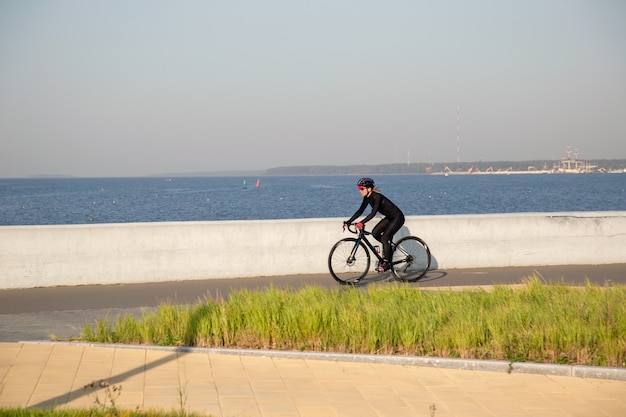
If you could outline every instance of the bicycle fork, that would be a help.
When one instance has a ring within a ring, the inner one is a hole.
[[[356,253],[358,249],[361,244],[361,239],[357,240],[347,260],[347,264],[351,267],[354,263],[356,259]]]

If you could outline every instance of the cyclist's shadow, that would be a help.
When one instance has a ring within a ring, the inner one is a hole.
[[[428,282],[438,280],[443,278],[448,274],[444,271],[440,271],[438,268],[438,263],[435,254],[431,252],[431,263],[428,272],[421,278],[412,284],[418,284],[421,282]],[[398,280],[389,272],[375,274],[369,273],[359,284],[359,286],[364,285],[373,284],[379,282],[398,282]],[[394,236],[394,243],[401,239],[408,236],[414,236],[419,237],[418,235],[412,234],[405,224]]]

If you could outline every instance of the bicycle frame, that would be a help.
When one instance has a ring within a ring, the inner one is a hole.
[[[372,234],[371,232],[364,229],[364,228],[354,230],[350,227],[354,225],[348,225],[347,227],[350,232],[357,234],[357,241],[351,253],[351,257],[355,257],[354,256],[359,246],[364,243],[379,261],[379,262],[383,262],[384,260],[382,253],[376,250],[374,245],[370,242],[367,236]],[[396,245],[392,241],[392,251],[394,250]],[[396,264],[400,262],[396,262],[392,264]]]
[[[363,243],[370,249],[371,253],[373,253],[378,260],[382,262],[384,258],[382,256],[380,252],[376,250],[376,249],[368,239],[367,236],[373,234],[361,228],[358,233],[357,241],[352,252],[351,256],[355,256],[354,255],[359,246]]]
[[[364,229],[365,228],[358,229],[354,228],[354,231],[351,226],[355,226],[352,224],[347,226],[348,230],[352,233],[357,234],[357,241],[351,253],[351,258],[354,258],[356,252],[359,246],[363,243],[365,244],[379,261],[379,262],[383,262],[384,260],[382,253],[376,250],[374,245],[370,242],[367,236],[372,234],[371,232]],[[396,262],[391,261],[390,264],[393,266],[407,262],[406,260],[394,261]],[[397,245],[392,240],[391,245],[392,252],[396,249]],[[405,255],[409,255],[403,250],[400,246],[400,251]]]

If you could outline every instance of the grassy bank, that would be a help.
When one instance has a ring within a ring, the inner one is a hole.
[[[626,286],[588,286],[575,288],[562,284],[542,284],[538,279],[530,279],[520,288],[497,286],[490,292],[479,290],[451,291],[425,291],[411,286],[399,285],[328,289],[309,287],[299,290],[234,291],[227,301],[206,300],[193,306],[163,305],[155,312],[138,319],[131,315],[118,318],[115,322],[100,320],[94,327],[85,326],[80,339],[91,342],[298,350],[470,358],[619,367],[626,367]]]

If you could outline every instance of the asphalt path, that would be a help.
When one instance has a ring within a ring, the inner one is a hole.
[[[192,304],[207,298],[227,298],[230,291],[238,289],[260,290],[271,287],[278,288],[301,288],[307,286],[319,286],[329,288],[345,288],[334,281],[329,274],[310,274],[292,276],[202,280],[112,285],[99,285],[0,290],[0,342],[32,341],[57,339],[66,340],[79,335],[85,324],[94,325],[100,319],[116,320],[120,315],[131,314],[140,317],[142,313],[150,312],[163,303],[182,304]],[[498,285],[519,284],[533,275],[546,282],[563,281],[574,286],[589,282],[601,285],[613,284],[626,285],[626,268],[626,264],[547,266],[439,270],[430,271],[420,281],[408,285],[423,288],[453,288]],[[389,285],[394,282],[390,274],[380,274],[372,273],[361,282],[359,288],[366,288],[371,285]]]

